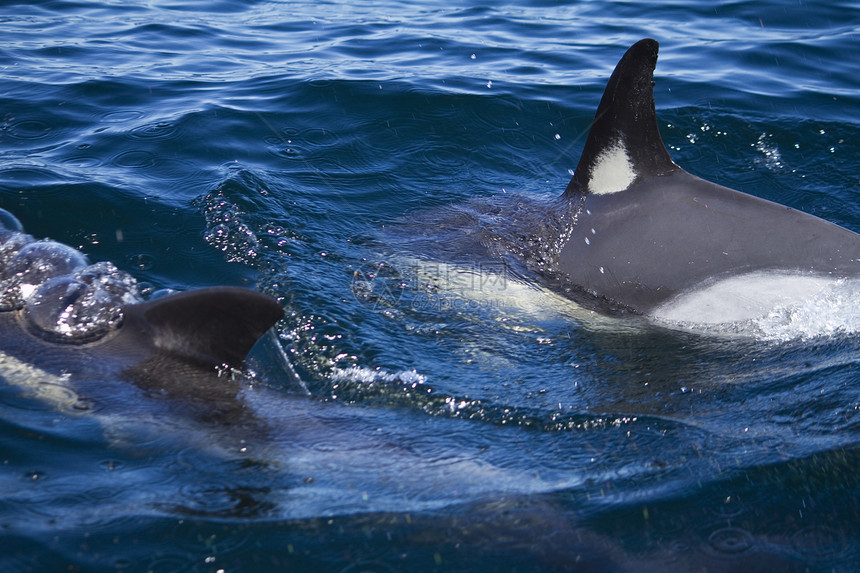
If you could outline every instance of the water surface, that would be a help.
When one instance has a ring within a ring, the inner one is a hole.
[[[226,2],[3,2],[0,53],[0,206],[16,214],[29,233],[80,247],[92,261],[108,260],[139,279],[143,293],[224,284],[255,287],[280,299],[288,314],[251,361],[258,377],[242,396],[273,429],[254,440],[227,427],[204,426],[108,384],[77,391],[18,365],[4,365],[0,390],[0,562],[4,571],[225,571],[276,570],[359,571],[747,570],[852,571],[860,561],[858,319],[853,291],[750,324],[742,336],[687,331],[635,317],[606,317],[571,304],[505,258],[489,256],[475,236],[514,242],[567,186],[606,80],[626,47],[646,36],[662,44],[654,88],[662,134],[676,163],[701,177],[806,211],[860,232],[857,48],[860,13],[854,3],[523,2],[502,4]],[[281,348],[307,387],[308,397],[283,370]],[[84,398],[87,409],[62,408]]]

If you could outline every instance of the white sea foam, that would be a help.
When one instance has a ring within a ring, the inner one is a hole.
[[[378,368],[372,368],[360,366],[353,366],[341,369],[336,369],[332,372],[331,377],[332,382],[349,381],[363,383],[371,383],[380,381],[390,383],[401,383],[407,385],[420,385],[426,383],[426,377],[414,370],[407,370],[395,372],[391,372]]]
[[[833,282],[814,295],[796,304],[778,306],[765,315],[754,320],[754,324],[759,331],[758,337],[765,339],[783,341],[795,339],[805,339],[823,336],[857,334],[860,330],[860,280],[853,279]]]

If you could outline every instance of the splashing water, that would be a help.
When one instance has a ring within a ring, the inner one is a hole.
[[[784,342],[813,339],[819,337],[856,334],[860,329],[860,313],[857,309],[857,302],[860,295],[860,281],[853,279],[835,280],[823,277],[780,274],[752,273],[720,282],[670,302],[657,310],[655,318],[664,325],[713,334],[740,335],[773,342]]]
[[[38,241],[22,232],[22,225],[8,212],[0,210],[0,298],[0,309],[7,311],[22,310],[30,325],[44,337],[55,341],[84,342],[103,336],[110,330],[119,325],[122,319],[121,306],[142,301],[135,279],[109,262],[90,264],[85,256],[74,248],[50,240]]]
[[[786,341],[797,339],[810,339],[822,336],[849,335],[860,332],[860,307],[856,304],[860,297],[860,281],[853,279],[837,281],[827,286],[813,296],[797,304],[778,306],[766,315],[754,320],[753,324],[759,331],[758,337],[765,340]]]

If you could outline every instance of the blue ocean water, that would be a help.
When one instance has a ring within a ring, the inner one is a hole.
[[[855,2],[515,2],[495,4],[408,2],[225,2],[3,2],[0,21],[0,207],[17,215],[29,233],[66,243],[135,275],[145,292],[220,284],[251,286],[278,297],[288,314],[250,362],[258,377],[242,398],[278,430],[258,441],[240,442],[231,427],[202,427],[146,402],[125,402],[120,380],[83,392],[27,371],[35,396],[14,383],[21,370],[0,364],[0,568],[4,571],[461,571],[585,571],[670,570],[853,571],[860,567],[860,406],[858,293],[760,320],[740,337],[673,329],[643,319],[608,317],[577,307],[478,248],[480,241],[514,241],[567,185],[606,81],[627,46],[646,36],[661,42],[654,94],[663,137],[676,163],[703,178],[797,208],[860,232],[858,7]],[[304,389],[287,374],[284,356],[300,376]]]

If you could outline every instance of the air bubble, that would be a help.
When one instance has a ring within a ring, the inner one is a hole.
[[[83,254],[71,247],[54,241],[39,241],[25,244],[3,269],[0,282],[0,309],[5,310],[20,308],[24,299],[28,296],[40,285],[51,278],[71,273],[87,265],[88,261]]]
[[[100,262],[85,268],[73,274],[56,277],[45,282],[25,302],[26,313],[31,325],[50,338],[66,341],[81,342],[100,337],[119,325],[122,319],[122,306],[141,302],[135,279],[109,262]]]
[[[0,229],[13,232],[23,232],[23,226],[17,218],[9,212],[3,209],[0,209]]]

